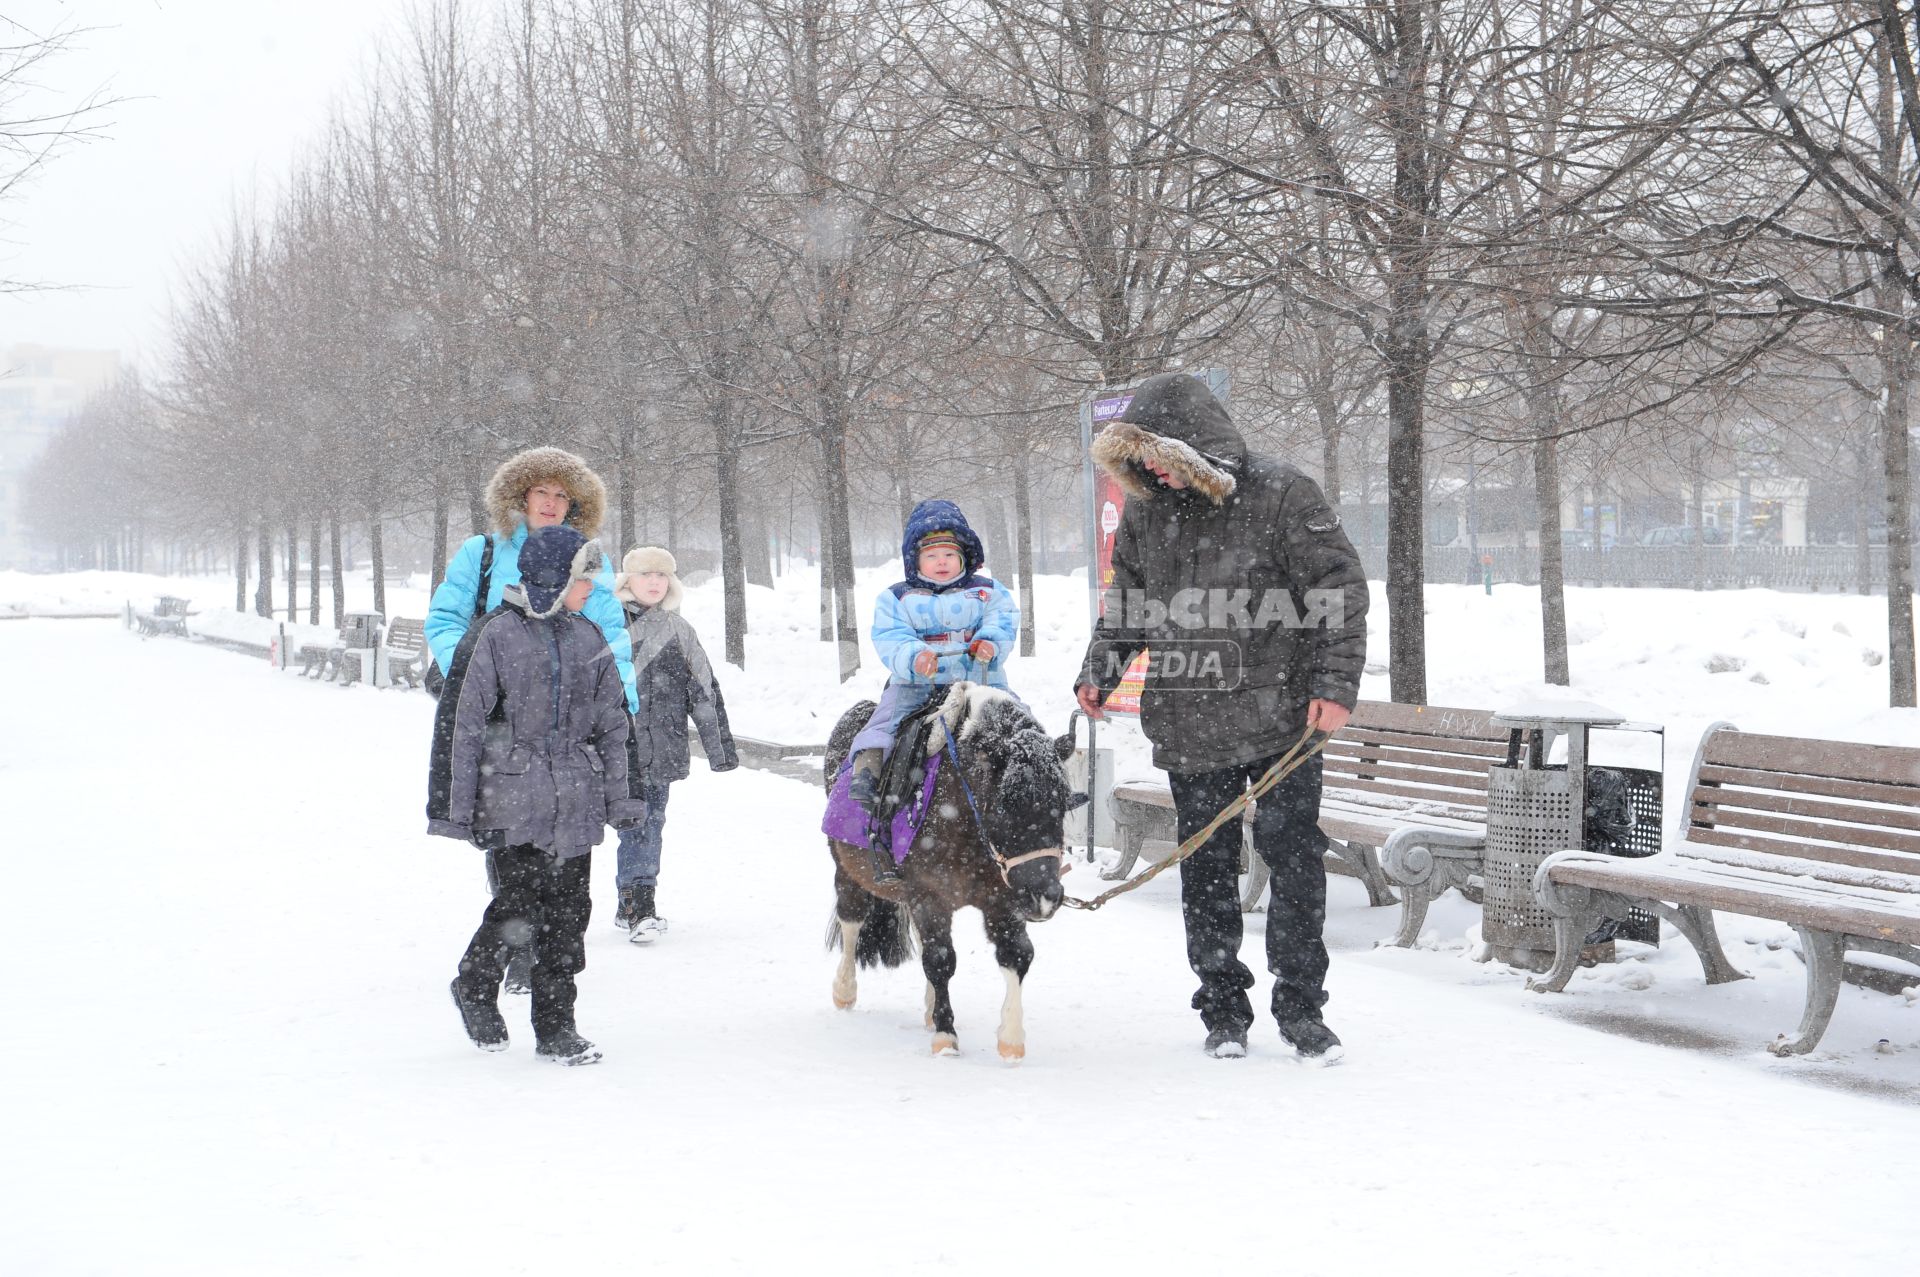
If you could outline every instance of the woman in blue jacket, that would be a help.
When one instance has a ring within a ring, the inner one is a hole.
[[[524,451],[502,462],[487,485],[484,500],[494,531],[467,539],[452,556],[445,577],[433,594],[424,629],[430,651],[441,675],[449,673],[455,652],[474,619],[499,606],[505,588],[522,583],[518,558],[531,530],[565,523],[590,539],[597,536],[606,506],[605,486],[581,458],[560,448],[545,447]],[[592,591],[581,613],[603,633],[616,666],[629,714],[639,709],[624,610],[614,595],[614,576],[609,566],[595,576]],[[524,944],[513,950],[506,965],[505,986],[508,993],[527,993],[530,988],[532,947]],[[498,894],[499,869],[494,852],[488,852],[486,863],[489,891]]]

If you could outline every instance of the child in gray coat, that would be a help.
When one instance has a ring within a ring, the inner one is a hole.
[[[584,937],[590,909],[590,850],[603,840],[607,823],[623,828],[644,818],[644,803],[628,796],[628,712],[622,681],[603,634],[579,613],[604,562],[598,545],[561,524],[531,532],[519,554],[520,585],[505,589],[500,606],[472,623],[455,652],[436,716],[429,786],[429,832],[473,843],[493,854],[499,871],[496,890],[460,963],[451,991],[470,1039],[483,1050],[504,1050],[509,1038],[497,1005],[504,947],[530,938],[533,950],[532,1015],[538,1055],[570,1065],[594,1063],[601,1053],[577,1033],[575,974],[584,968]]]

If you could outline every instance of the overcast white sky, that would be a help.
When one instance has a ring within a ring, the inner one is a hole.
[[[41,34],[63,25],[99,28],[79,38],[79,48],[45,67],[33,106],[75,102],[99,87],[127,100],[109,112],[106,139],[70,149],[43,169],[31,188],[0,209],[0,277],[87,287],[54,293],[0,295],[0,348],[19,341],[117,350],[149,365],[164,357],[167,299],[183,265],[207,251],[233,204],[253,189],[270,190],[322,128],[330,103],[349,94],[381,37],[400,29],[409,4],[396,0],[4,0],[4,18]]]

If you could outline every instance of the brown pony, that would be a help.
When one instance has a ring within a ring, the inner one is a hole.
[[[936,1056],[959,1053],[948,986],[957,964],[951,929],[954,911],[969,905],[979,908],[1007,986],[997,1041],[1001,1057],[1016,1061],[1026,1054],[1020,987],[1035,953],[1025,924],[1051,918],[1062,902],[1063,821],[1067,811],[1086,799],[1072,792],[1061,762],[1071,751],[1071,742],[1051,740],[1022,704],[1001,690],[960,682],[935,713],[926,752],[946,753],[924,823],[901,870],[902,884],[876,887],[866,851],[830,838],[835,864],[836,907],[826,944],[843,952],[831,989],[835,1007],[850,1009],[857,999],[856,966],[900,966],[913,952],[912,932],[917,932],[927,985],[926,1018]],[[830,737],[824,771],[829,792],[855,738],[876,708],[865,700],[843,714]]]

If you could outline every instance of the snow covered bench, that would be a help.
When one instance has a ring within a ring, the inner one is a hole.
[[[413,687],[420,686],[424,676],[427,651],[423,619],[396,617],[388,630],[385,647],[388,678],[392,684]]]
[[[379,647],[384,618],[376,613],[350,613],[331,644],[306,644],[299,647],[297,654],[302,676],[339,681],[343,687],[361,681],[371,681],[374,672],[361,656],[362,651],[370,653]]]
[[[1560,852],[1541,864],[1533,887],[1555,922],[1556,965],[1528,987],[1550,992],[1564,989],[1577,965],[1582,941],[1604,915],[1621,916],[1624,905],[1646,906],[1668,919],[1693,944],[1710,985],[1743,978],[1721,950],[1711,914],[1717,909],[1788,923],[1799,936],[1807,972],[1807,993],[1800,1028],[1769,1045],[1776,1055],[1806,1053],[1818,1043],[1834,1010],[1848,952],[1867,952],[1920,964],[1920,749],[1741,733],[1724,722],[1708,729],[1697,753],[1681,837],[1653,858],[1622,859],[1575,851]]]
[[[161,596],[152,611],[134,614],[138,633],[147,636],[173,634],[183,637],[187,636],[186,620],[190,604],[188,599],[175,596]]]
[[[1360,701],[1349,722],[1325,747],[1320,828],[1330,841],[1328,869],[1359,878],[1375,907],[1395,902],[1389,882],[1402,886],[1402,921],[1396,943],[1412,944],[1432,900],[1450,887],[1470,888],[1484,847],[1488,765],[1505,755],[1505,733],[1489,726],[1490,711]],[[1119,831],[1121,861],[1107,876],[1124,876],[1144,851],[1171,853],[1175,831],[1171,793],[1163,783],[1135,782],[1114,786],[1112,813]],[[1267,870],[1249,846],[1243,908],[1255,908],[1266,886]]]

